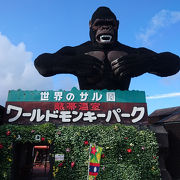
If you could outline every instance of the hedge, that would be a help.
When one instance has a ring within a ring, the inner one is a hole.
[[[18,142],[24,143],[28,142],[37,143],[35,139],[35,135],[41,135],[41,140],[43,143],[51,145],[53,148],[53,153],[50,154],[54,158],[55,154],[64,154],[64,161],[54,161],[52,174],[54,180],[64,179],[65,180],[83,180],[87,179],[89,154],[89,146],[91,142],[103,148],[99,175],[97,176],[97,180],[138,180],[160,180],[160,170],[158,164],[158,145],[154,133],[147,129],[145,130],[140,130],[132,126],[127,126],[119,124],[108,126],[99,125],[85,126],[62,126],[56,127],[52,124],[49,123],[35,126],[13,125],[4,125],[0,126],[0,176],[2,180],[9,180],[11,176],[11,168],[13,160],[13,145]]]

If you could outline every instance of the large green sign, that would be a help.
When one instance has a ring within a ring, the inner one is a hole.
[[[134,123],[143,124],[147,122],[147,109],[146,104],[145,93],[141,91],[131,91],[109,90],[78,90],[74,88],[70,91],[65,91],[61,90],[57,91],[31,91],[13,90],[9,91],[8,98],[6,105],[7,110],[6,115],[6,123],[27,124],[34,124],[39,123],[52,122],[58,124],[87,124],[91,123],[96,124],[121,123],[130,124]]]
[[[102,91],[96,90],[79,90],[75,88],[74,88],[70,91],[62,91],[64,90],[54,91],[51,90],[47,91],[28,91],[16,90],[18,91],[13,90],[9,91],[8,98],[7,102],[8,101],[13,102],[34,102],[32,101],[39,102],[115,102],[128,103],[126,102],[133,103],[146,103],[145,95],[145,91],[130,91],[110,90],[100,90]]]

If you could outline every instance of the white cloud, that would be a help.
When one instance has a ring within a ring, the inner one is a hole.
[[[26,50],[24,43],[19,43],[17,46],[12,44],[8,38],[0,33],[0,104],[3,106],[7,98],[8,90],[14,89],[31,90],[37,90],[52,89],[52,82],[51,78],[45,78],[40,75],[36,70],[34,67],[32,60],[32,53],[27,51]]]
[[[151,96],[147,96],[146,99],[155,99],[168,98],[180,96],[180,92],[177,92],[173,93],[163,94]]]
[[[154,16],[152,18],[149,24],[146,29],[144,29],[141,33],[137,35],[137,39],[141,40],[144,44],[148,44],[151,38],[159,32],[159,30],[173,24],[180,22],[180,11],[173,11],[165,10],[163,9]]]

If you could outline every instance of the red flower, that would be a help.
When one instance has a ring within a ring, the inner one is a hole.
[[[72,169],[75,165],[75,162],[71,162],[71,167]]]
[[[0,149],[4,148],[3,147],[2,143],[1,145],[0,143]]]
[[[156,156],[153,156],[153,159],[156,159]]]
[[[90,143],[88,141],[84,141],[84,145],[88,145]]]
[[[105,154],[103,154],[102,153],[101,158],[105,158]]]
[[[8,130],[6,133],[6,134],[8,137],[11,133],[12,132]]]
[[[141,147],[142,150],[146,150],[145,149],[144,145],[143,147]]]
[[[61,133],[61,131],[59,131],[55,134],[60,135]]]
[[[34,133],[35,131],[36,130],[31,130],[31,133]]]
[[[41,137],[41,141],[45,141],[45,137]]]
[[[66,148],[66,152],[70,152],[72,150],[70,148]]]
[[[61,167],[63,166],[63,163],[59,163],[58,166]]]
[[[125,140],[129,139],[127,138],[129,137],[124,137]]]
[[[127,149],[127,152],[130,153],[132,152],[132,149]]]

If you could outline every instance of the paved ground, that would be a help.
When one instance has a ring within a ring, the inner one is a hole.
[[[48,177],[35,177],[33,178],[31,179],[33,180],[48,180]]]
[[[48,176],[49,167],[46,168],[46,172],[45,174],[45,169],[43,165],[39,166],[34,166],[33,169],[33,175],[32,180],[48,180],[47,174]]]

